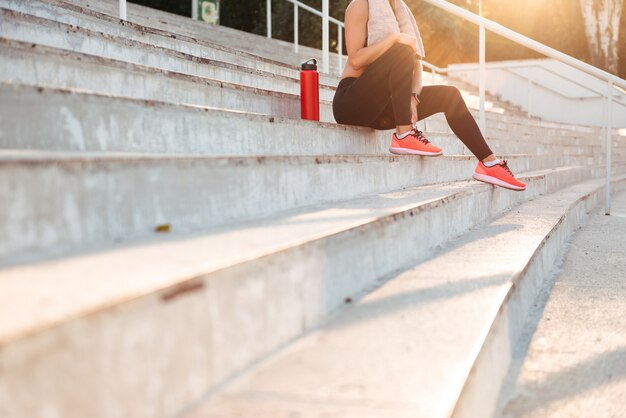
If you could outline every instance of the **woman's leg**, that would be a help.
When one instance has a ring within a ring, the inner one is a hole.
[[[381,128],[377,121],[390,104],[393,109],[393,119],[388,122],[391,126],[384,126],[383,129],[389,129],[399,125],[411,126],[411,112],[410,107],[412,78],[414,69],[414,54],[409,46],[398,44],[392,47],[373,63],[368,66],[362,75],[345,88],[338,89],[333,101],[333,110],[335,118],[338,123]]]
[[[418,120],[424,119],[436,113],[443,112],[450,127],[456,135],[470,150],[480,161],[495,159],[491,150],[484,138],[477,124],[465,103],[458,89],[454,86],[436,85],[434,86],[423,86],[420,96],[420,103],[417,108],[418,116]]]
[[[526,184],[516,179],[505,161],[497,160],[482,135],[478,126],[466,105],[458,89],[453,86],[424,86],[420,95],[420,103],[417,108],[419,121],[435,113],[444,112],[447,121],[453,131],[478,159],[480,160],[473,175],[474,179],[494,185],[518,191],[526,190]]]

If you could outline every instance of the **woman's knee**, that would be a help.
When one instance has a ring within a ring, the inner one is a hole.
[[[466,105],[464,100],[459,89],[455,86],[443,86],[444,90],[444,93],[446,97],[446,102],[450,111],[454,112],[462,110],[466,108]]]
[[[414,64],[414,58],[415,54],[409,45],[402,44],[397,43],[390,47],[390,49],[385,54],[393,56],[395,61],[410,61]]]
[[[443,90],[444,88],[444,93],[450,100],[459,101],[457,100],[462,100],[462,96],[459,89],[455,86],[450,85],[442,86]]]

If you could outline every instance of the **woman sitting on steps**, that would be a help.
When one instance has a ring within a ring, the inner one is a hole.
[[[525,190],[525,184],[516,179],[507,166],[507,162],[496,159],[481,133],[479,128],[456,87],[440,85],[422,87],[422,61],[425,55],[420,33],[410,10],[403,0],[352,0],[345,12],[345,29],[348,60],[333,100],[333,111],[337,123],[370,127],[379,130],[395,129],[391,142],[390,151],[395,154],[412,154],[430,156],[442,155],[442,150],[429,142],[415,126],[416,122],[443,111],[452,130],[479,160],[473,178],[477,180],[518,191]]]

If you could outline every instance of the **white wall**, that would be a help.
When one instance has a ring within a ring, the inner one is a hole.
[[[521,107],[532,115],[541,117],[546,120],[597,126],[604,125],[604,97],[599,97],[599,93],[605,94],[607,87],[606,83],[594,77],[552,59],[501,61],[488,63],[486,88],[488,92],[498,95],[503,99]],[[613,119],[612,128],[626,128],[626,95],[614,90],[615,99],[612,111]],[[452,64],[448,68],[456,70],[450,74],[478,87],[478,73],[477,64]],[[488,68],[497,65],[510,64],[518,67],[506,69]],[[529,64],[533,67],[521,67]],[[562,75],[570,80],[558,76]]]

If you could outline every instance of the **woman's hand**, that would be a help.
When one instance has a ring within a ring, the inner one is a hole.
[[[419,104],[418,99],[413,96],[412,95],[411,102],[411,124],[414,125],[418,120],[418,115],[417,108]]]
[[[413,36],[406,34],[402,33],[398,33],[396,42],[400,44],[404,44],[410,46],[414,53],[417,51],[417,40],[418,39]]]

